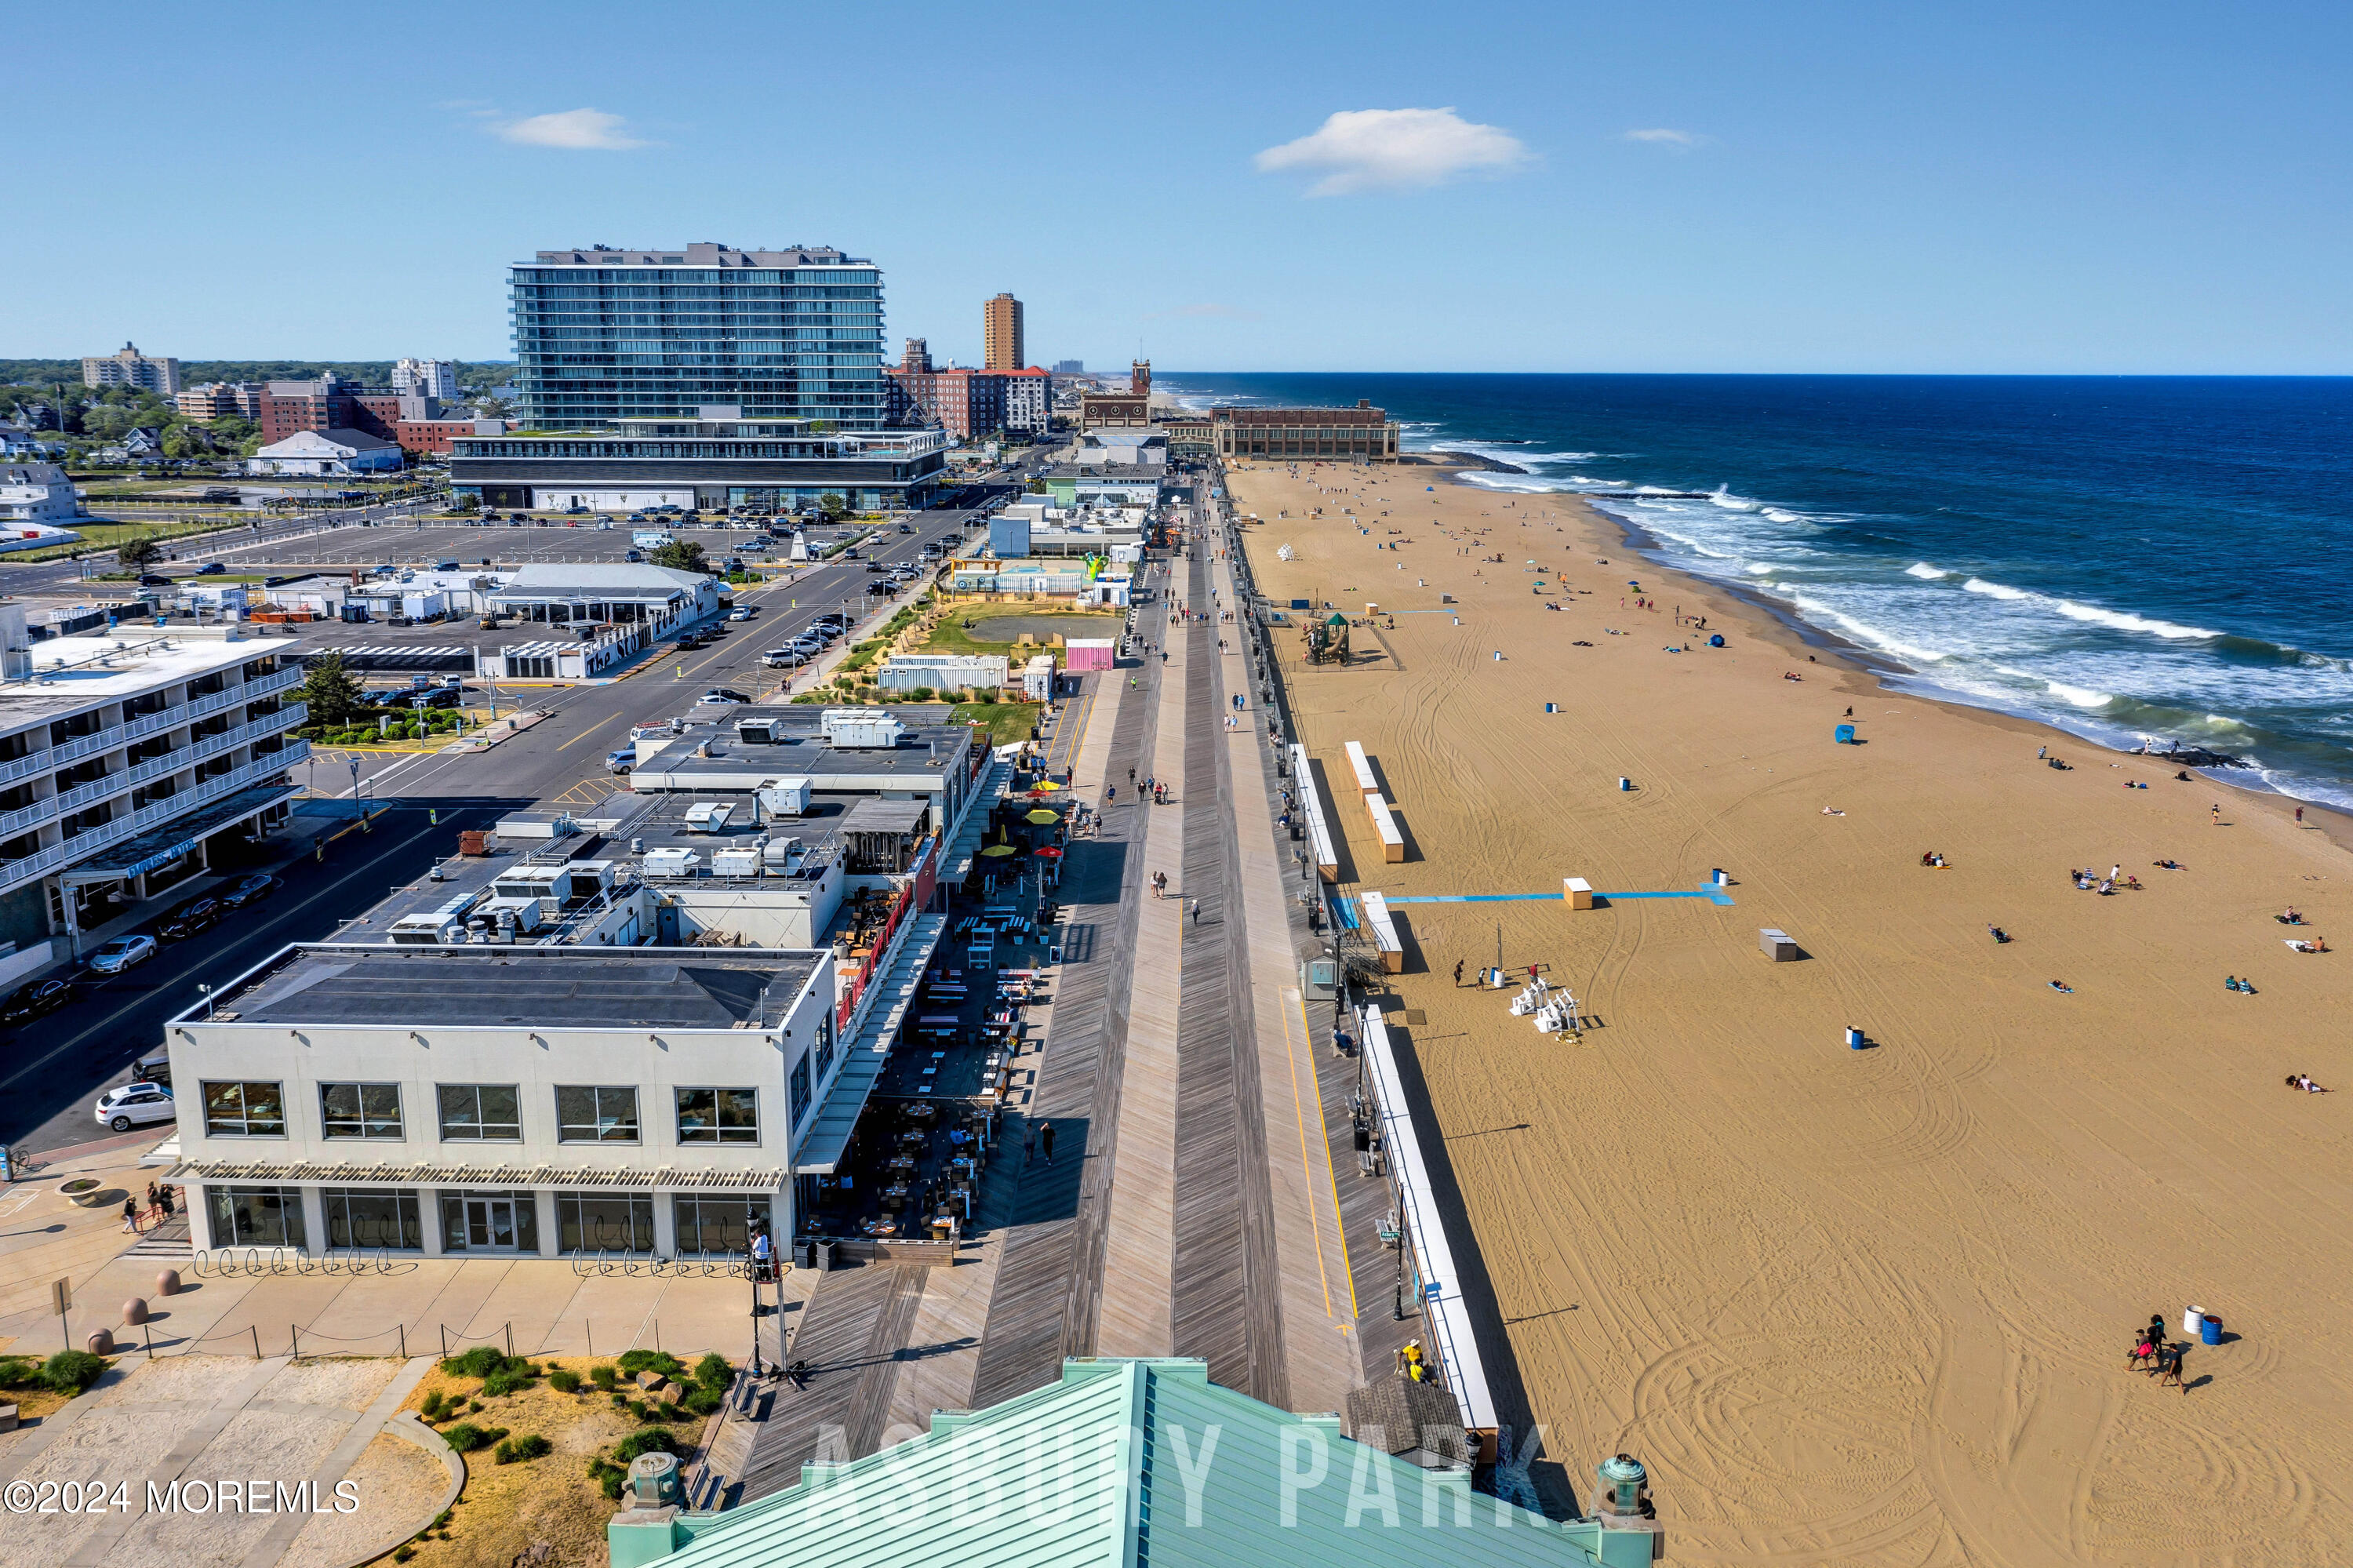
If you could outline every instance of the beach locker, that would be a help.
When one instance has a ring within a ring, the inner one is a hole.
[[[1360,743],[1353,740],[1345,743],[1345,748],[1360,793],[1367,798],[1377,797],[1380,792],[1378,782],[1370,765],[1367,754]]]
[[[1590,910],[1596,907],[1595,894],[1588,880],[1580,877],[1570,877],[1564,880],[1564,897],[1572,909]]]
[[[1372,936],[1378,953],[1383,970],[1388,973],[1400,973],[1402,967],[1402,947],[1384,895],[1376,891],[1367,891],[1360,896],[1360,907],[1366,929]]]
[[[1760,928],[1760,949],[1776,962],[1797,960],[1799,955],[1798,944],[1786,933],[1778,928]]]
[[[1382,844],[1385,862],[1400,863],[1405,859],[1404,845],[1401,831],[1395,821],[1389,803],[1377,795],[1366,797],[1376,832]]]

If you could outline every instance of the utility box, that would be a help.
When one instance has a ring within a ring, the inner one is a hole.
[[[1564,881],[1564,897],[1572,909],[1589,910],[1596,907],[1594,892],[1587,880],[1580,877],[1569,877]]]
[[[1310,1001],[1333,1000],[1337,996],[1338,978],[1336,960],[1329,959],[1313,959],[1301,964],[1301,980],[1303,999]]]
[[[1777,962],[1796,961],[1799,956],[1798,945],[1787,933],[1777,928],[1760,928],[1760,949],[1770,959]]]

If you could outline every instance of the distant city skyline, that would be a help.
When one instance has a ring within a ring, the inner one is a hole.
[[[979,303],[1002,290],[1022,302],[1027,359],[1262,370],[2337,374],[2353,371],[2353,312],[2341,280],[2353,215],[2338,199],[2353,123],[2340,84],[2353,18],[2310,3],[2152,14],[2115,4],[1791,12],[1707,0],[1659,11],[1479,2],[1444,13],[1374,0],[1335,34],[1326,16],[1212,2],[1184,18],[1206,40],[1246,26],[1251,45],[1206,69],[1192,49],[1139,49],[1114,30],[1020,26],[953,7],[924,8],[889,37],[893,79],[923,82],[823,156],[785,155],[745,130],[771,108],[777,61],[867,58],[879,39],[861,13],[729,11],[724,48],[643,29],[642,12],[596,0],[483,10],[424,0],[356,47],[342,29],[273,28],[267,50],[201,13],[164,11],[106,30],[57,7],[13,18],[20,149],[38,161],[41,198],[19,202],[0,268],[0,357],[81,358],[132,341],[178,359],[509,357],[507,269],[545,248],[713,240],[748,249],[828,243],[873,259],[888,277],[887,339],[926,336],[942,363],[985,364]],[[279,195],[256,207],[209,176],[141,181],[137,240],[125,241],[123,172],[153,161],[157,131],[236,101],[265,103],[272,120],[329,124],[398,104],[385,136],[263,139],[219,172]],[[1117,82],[1103,120],[1141,132],[1026,140],[1007,111],[1007,81],[1069,98]]]

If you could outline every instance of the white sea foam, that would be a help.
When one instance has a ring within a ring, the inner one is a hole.
[[[1743,512],[1757,512],[1761,503],[1754,500],[1734,494],[1729,492],[1728,486],[1720,485],[1705,498],[1714,504],[1724,509]]]
[[[1905,575],[1926,580],[1938,580],[1950,577],[1952,573],[1926,563],[1915,563],[1905,568]]]
[[[1778,570],[1785,569],[1776,565],[1759,562],[1752,562],[1746,565],[1745,571],[1752,575],[1770,575]]]
[[[2209,640],[2224,635],[2220,632],[2084,604],[1972,577],[1962,585],[1966,590],[1998,599],[2029,604],[2074,620],[2172,640]]]
[[[2047,681],[2044,687],[2049,693],[2078,707],[2095,708],[2105,706],[2115,700],[2112,694],[2053,681]]]
[[[1935,662],[1945,660],[1947,652],[1909,641],[1841,610],[1825,602],[1791,590],[1793,600],[1799,609],[1811,617],[1831,620],[1866,645],[1914,662]]]
[[[1768,520],[1779,523],[1793,523],[1806,521],[1800,514],[1772,506],[1761,507],[1761,514]]]

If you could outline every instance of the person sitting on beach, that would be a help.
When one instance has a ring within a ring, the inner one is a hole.
[[[2297,1074],[2291,1076],[2288,1080],[2288,1086],[2307,1093],[2327,1093],[2331,1091],[2319,1085],[2307,1075]]]
[[[2152,863],[2158,868],[2170,870],[2175,869],[2179,869],[2179,863],[2169,859],[2156,861]]]
[[[1995,940],[1998,945],[2009,943],[2011,939],[2009,934],[2002,928],[1997,926],[1989,925],[1988,929],[1989,936]]]
[[[2054,979],[2048,982],[2051,989],[2063,994],[2073,994],[2074,989],[2060,980]]]
[[[2304,923],[2301,913],[2293,906],[2288,906],[2279,918],[2282,923],[2298,927]]]

